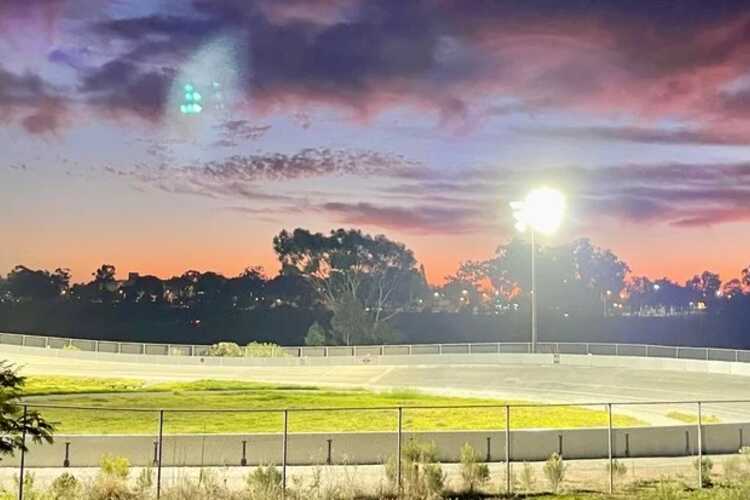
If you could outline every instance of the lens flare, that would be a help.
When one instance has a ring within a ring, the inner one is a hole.
[[[564,195],[557,190],[545,187],[532,190],[523,201],[515,201],[510,204],[513,211],[513,215],[517,222],[515,227],[522,232],[529,228],[536,232],[549,235],[557,231],[562,222],[566,207],[566,201]]]

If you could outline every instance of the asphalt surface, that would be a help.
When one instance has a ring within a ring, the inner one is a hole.
[[[136,378],[156,381],[214,379],[255,381],[273,383],[344,387],[359,387],[379,390],[410,389],[439,394],[498,398],[508,400],[547,403],[585,403],[628,402],[738,400],[750,400],[750,377],[673,371],[571,366],[562,364],[534,365],[444,365],[390,366],[374,365],[323,367],[300,366],[296,367],[242,367],[167,365],[74,359],[4,352],[0,347],[0,357],[20,366],[22,373],[29,375],[59,375]],[[656,425],[677,424],[667,414],[674,411],[697,416],[697,404],[671,404],[664,405],[642,404],[615,407],[617,413],[630,414]],[[703,405],[703,414],[715,416],[722,422],[750,421],[750,403],[707,403]]]

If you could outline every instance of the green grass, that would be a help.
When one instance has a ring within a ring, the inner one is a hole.
[[[57,377],[30,377],[27,384],[30,403],[94,407],[102,410],[41,409],[43,416],[56,424],[58,433],[153,433],[157,430],[158,409],[211,409],[224,411],[213,413],[187,412],[165,412],[165,433],[232,433],[279,432],[283,426],[283,415],[280,411],[255,413],[232,411],[238,409],[302,409],[403,406],[403,425],[405,430],[502,430],[505,425],[504,408],[444,409],[417,409],[408,407],[421,406],[475,405],[502,404],[506,402],[487,399],[444,397],[418,393],[413,391],[373,392],[359,389],[333,390],[313,387],[283,386],[237,381],[205,381],[149,384],[140,380]],[[398,413],[394,410],[374,409],[370,410],[333,411],[318,410],[292,411],[289,415],[290,432],[396,431]],[[515,429],[534,428],[558,428],[607,426],[607,412],[577,407],[543,407],[539,408],[513,408],[511,412],[511,427]],[[614,415],[614,422],[616,426],[644,425],[630,416]],[[126,408],[155,410],[147,412],[106,410],[106,408]]]
[[[691,424],[698,424],[698,416],[694,414],[685,413],[677,411],[672,411],[666,414],[666,416],[671,419]],[[713,415],[703,415],[701,419],[703,424],[716,424],[720,423],[720,419]]]

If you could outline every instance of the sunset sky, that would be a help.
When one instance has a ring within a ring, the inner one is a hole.
[[[555,245],[583,236],[616,252],[638,274],[683,280],[708,268],[731,280],[750,263],[750,5],[747,1],[671,1],[303,0],[0,0],[0,274],[19,264],[43,268],[69,267],[75,280],[86,280],[100,263],[114,264],[121,275],[133,270],[166,277],[192,269],[238,274],[245,266],[263,265],[270,274],[278,269],[270,240],[280,229],[355,227],[405,242],[425,266],[430,281],[439,282],[463,260],[487,258],[514,234],[509,202],[542,183],[566,192],[570,209],[561,232],[547,241]],[[201,94],[201,112],[185,114],[185,84]]]

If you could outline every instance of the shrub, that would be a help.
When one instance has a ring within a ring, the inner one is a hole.
[[[123,478],[114,475],[100,474],[88,489],[84,497],[88,500],[136,500],[136,494],[130,490],[126,482]]]
[[[326,332],[324,328],[316,321],[309,327],[303,343],[307,346],[322,346],[326,344]]]
[[[713,463],[710,458],[705,457],[700,460],[696,459],[693,463],[694,468],[698,471],[700,467],[703,486],[708,487],[713,484],[711,477],[711,473],[713,468]]]
[[[142,496],[151,490],[154,484],[153,469],[149,467],[142,468],[137,477],[135,486],[136,492]]]
[[[534,470],[531,464],[524,462],[521,471],[519,478],[520,485],[522,490],[526,493],[530,493],[535,489],[536,479]]]
[[[24,500],[46,500],[44,493],[36,489],[34,473],[26,472],[23,479],[24,493]],[[14,478],[15,487],[13,492],[6,492],[9,499],[13,499],[17,498],[17,492],[19,489],[19,477],[17,474]]]
[[[428,443],[420,442],[414,439],[410,439],[402,451],[402,488],[403,498],[412,499],[427,499],[440,498],[445,484],[445,476],[440,465],[437,461],[438,450],[434,443]],[[391,456],[386,465],[386,474],[391,484],[398,489],[398,464],[397,457]]]
[[[561,456],[556,453],[553,453],[546,462],[543,469],[544,470],[544,474],[553,492],[557,494],[564,479],[567,466]]]
[[[627,467],[624,463],[614,459],[611,464],[608,461],[606,465],[606,470],[609,475],[610,469],[611,467],[613,475],[616,479],[622,479],[627,473]]]
[[[246,477],[246,482],[251,498],[260,500],[278,498],[282,497],[282,475],[277,468],[272,465],[263,466],[261,465]]]
[[[243,350],[238,344],[231,342],[220,342],[210,346],[207,353],[208,356],[229,357],[239,357],[243,356]]]
[[[488,465],[480,462],[481,458],[471,445],[465,443],[461,449],[460,453],[461,469],[461,476],[464,489],[472,493],[480,487],[485,485],[489,480],[490,475]]]
[[[49,489],[50,497],[54,500],[76,500],[80,498],[82,486],[80,482],[71,474],[66,472],[55,478],[51,484]]]
[[[677,485],[672,482],[661,480],[657,484],[653,492],[645,493],[639,496],[643,500],[679,500],[683,498],[682,493],[682,489]]]
[[[285,357],[289,354],[281,347],[274,343],[267,343],[251,342],[244,348],[244,355],[248,357],[262,357],[266,358],[277,357]]]
[[[722,467],[724,478],[730,482],[740,482],[744,477],[744,464],[740,456],[732,456],[723,462]]]
[[[119,479],[124,480],[128,478],[130,464],[128,459],[124,457],[120,457],[106,454],[100,459],[100,468],[102,475],[109,476]]]

